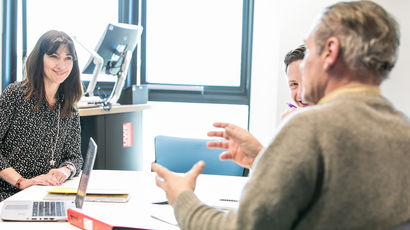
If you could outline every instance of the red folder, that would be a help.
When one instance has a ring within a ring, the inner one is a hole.
[[[135,229],[148,230],[144,228],[127,227],[123,226],[114,226],[105,222],[89,216],[85,214],[78,209],[73,209],[69,208],[67,211],[68,222],[73,225],[79,228],[89,230],[120,230],[131,229]]]

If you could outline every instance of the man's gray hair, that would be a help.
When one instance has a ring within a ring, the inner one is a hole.
[[[358,1],[356,2],[341,2],[326,8],[321,16],[314,35],[315,43],[318,48],[319,54],[323,52],[324,46],[328,38],[333,36],[338,38],[341,46],[341,54],[343,59],[351,70],[359,72],[371,72],[375,74],[382,80],[386,79],[396,62],[398,54],[398,49],[400,42],[400,35],[399,26],[395,19],[386,12],[382,7],[375,3],[370,1]]]

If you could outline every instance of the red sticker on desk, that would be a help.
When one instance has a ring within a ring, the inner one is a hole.
[[[123,123],[123,148],[130,147],[133,145],[133,123],[131,122],[127,122],[129,123]]]

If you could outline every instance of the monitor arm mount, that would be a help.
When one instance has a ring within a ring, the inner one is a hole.
[[[115,83],[114,88],[110,96],[107,100],[107,102],[112,104],[116,104],[122,92],[123,87],[125,82],[128,71],[128,69],[132,56],[132,51],[126,51],[121,54],[124,58],[120,68],[120,70],[117,75],[117,79]]]

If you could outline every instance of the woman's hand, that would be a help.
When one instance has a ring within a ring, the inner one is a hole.
[[[67,167],[60,167],[62,168],[55,169],[51,169],[48,174],[49,175],[55,177],[60,184],[61,184],[65,181],[66,181],[69,176],[71,172]]]
[[[58,181],[56,177],[49,174],[44,174],[40,175],[30,179],[25,179],[20,182],[20,184],[19,188],[22,190],[34,185],[53,186],[57,186],[61,185],[61,182]]]

